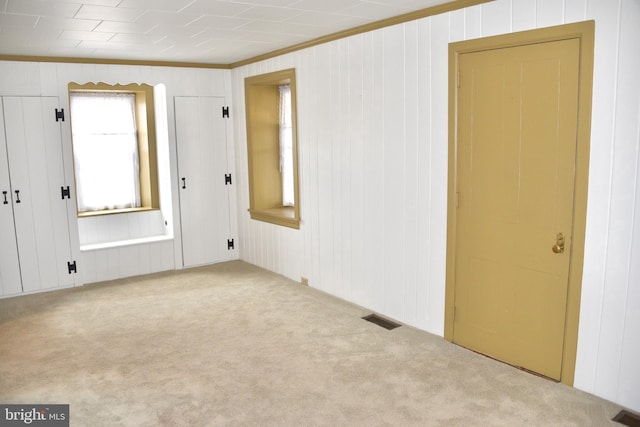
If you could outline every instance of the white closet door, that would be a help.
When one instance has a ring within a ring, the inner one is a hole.
[[[58,99],[53,97],[4,97],[3,101],[9,169],[14,199],[14,215],[23,290],[27,292],[73,285],[73,277],[69,274],[67,262],[71,261],[70,239],[67,218],[67,207],[70,201],[61,197],[61,187],[65,185],[63,167],[60,122],[56,122],[55,110],[58,106]]]
[[[176,133],[177,138],[183,261],[185,267],[202,265],[234,259],[234,250],[228,250],[227,240],[233,238],[230,234],[229,192],[231,187],[224,184],[227,171],[226,128],[226,119],[221,116],[225,98],[219,97],[175,97]]]
[[[0,101],[0,295],[14,295],[22,292],[22,288],[16,238],[15,233],[11,184],[9,175],[6,143],[4,129],[4,117],[2,104]]]

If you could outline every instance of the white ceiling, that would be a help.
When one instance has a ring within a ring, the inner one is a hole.
[[[187,62],[214,64],[228,64],[344,30],[451,1],[447,0],[0,0],[0,55],[17,55],[100,59]]]

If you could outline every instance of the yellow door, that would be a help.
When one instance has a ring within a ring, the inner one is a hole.
[[[561,375],[572,229],[578,112],[579,42],[572,39],[461,54],[459,58],[456,183],[455,299],[454,308],[453,341],[463,346],[506,362],[559,380]]]

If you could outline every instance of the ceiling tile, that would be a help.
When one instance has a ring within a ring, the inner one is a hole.
[[[76,52],[77,41],[63,41],[55,39],[39,39],[35,40],[19,35],[0,35],[0,49],[4,54],[21,55],[56,56],[71,56],[80,55],[84,56],[85,52]]]
[[[234,30],[230,31],[225,31],[213,29],[208,29],[197,35],[200,37],[216,40],[241,40],[253,42],[261,42],[291,45],[307,40],[308,37],[289,34],[270,33],[251,31]]]
[[[77,47],[79,42],[74,40],[49,39],[42,42],[41,46],[49,49],[53,48],[58,49],[71,49]]]
[[[319,26],[328,28],[331,32],[335,32],[336,29],[351,28],[365,24],[369,22],[366,18],[320,12],[306,12],[297,16],[290,21],[303,25]]]
[[[277,7],[290,7],[301,1],[299,0],[228,0],[229,2],[234,3],[238,3],[255,6],[256,5],[268,6]],[[207,3],[207,0],[197,0],[198,2],[203,4]]]
[[[37,22],[38,17],[36,16],[23,15],[6,13],[0,13],[0,28],[24,27],[29,28],[34,28]]]
[[[162,51],[171,47],[176,46],[176,43],[172,42],[166,38],[162,38],[164,39],[157,40],[153,42],[153,49],[157,52],[162,52]]]
[[[114,7],[95,6],[89,5],[83,5],[76,15],[76,18],[85,19],[90,19],[105,20],[121,22],[135,22],[143,13],[143,11],[138,9],[133,9]]]
[[[189,5],[194,0],[122,0],[118,5],[118,7],[125,8],[132,8],[142,10],[148,9],[149,10],[155,10],[164,11],[177,12]]]
[[[255,6],[237,15],[237,17],[254,20],[283,21],[294,18],[302,13],[299,10],[284,8],[273,7]]]
[[[187,25],[191,27],[204,28],[224,28],[228,29],[237,28],[253,21],[244,19],[216,16],[204,15]]]
[[[241,49],[251,44],[252,42],[241,40],[226,40],[223,46],[222,45],[213,40],[208,40],[197,45],[197,47],[201,49],[205,49],[213,51],[213,50],[234,49]]]
[[[2,30],[2,36],[6,35],[15,37],[19,37],[24,40],[35,41],[39,41],[51,39],[56,39],[60,33],[60,30],[45,29],[41,29],[37,31],[30,28],[18,27],[9,27]]]
[[[83,4],[88,5],[103,6],[112,7],[116,7],[123,0],[53,0],[59,2],[64,1],[65,1]]]
[[[154,36],[157,39],[164,37],[176,40],[185,45],[185,48],[188,48],[190,43],[193,43],[193,39],[206,30],[205,28],[186,26],[172,27],[167,25],[158,27],[152,29],[146,34]]]
[[[143,50],[131,49],[131,45],[127,44],[122,44],[122,47],[112,46],[103,48],[98,45],[88,44],[85,47],[82,43],[79,47],[88,50],[92,51],[91,57],[100,58],[106,58],[130,60],[157,60],[153,55],[149,55],[146,51]],[[91,42],[95,44],[99,42]],[[122,48],[122,51],[118,50]]]
[[[149,27],[149,28],[167,24],[172,28],[176,28],[180,26],[184,26],[200,17],[202,14],[193,14],[182,12],[178,14],[174,13],[159,11],[146,11],[141,17],[136,20],[136,22]]]
[[[112,37],[109,41],[120,43],[131,43],[144,44],[148,46],[153,46],[155,40],[152,36],[143,34],[134,34],[130,33],[128,34],[120,33],[122,34],[117,34]]]
[[[253,21],[243,26],[238,28],[245,31],[251,31],[268,33],[302,35],[302,36],[317,37],[324,33],[323,29],[309,25],[302,25],[291,22],[277,22]]]
[[[420,10],[444,3],[448,3],[451,1],[433,0],[409,0],[401,2],[402,7],[410,8],[416,10]],[[391,2],[391,4],[394,4],[393,0],[386,0],[386,2]]]
[[[143,34],[149,31],[152,27],[147,25],[149,24],[144,25],[138,22],[132,23],[126,22],[103,21],[93,30],[96,32],[121,33],[136,34]]]
[[[225,1],[207,1],[199,0],[181,10],[181,13],[194,13],[202,15],[204,14],[209,15],[224,16],[233,17],[255,6],[243,3],[237,3]]]
[[[64,30],[63,29],[69,30],[88,31],[92,30],[101,22],[97,20],[71,19],[67,18],[60,18],[40,17],[35,28],[43,28]]]
[[[46,47],[46,51],[41,56],[69,57],[72,58],[89,58],[93,56],[94,50],[92,49],[84,49],[77,46],[58,46],[57,44],[53,44]],[[56,55],[52,55],[53,52]]]
[[[362,3],[343,12],[346,14],[376,20],[384,19],[385,17],[396,16],[410,12],[412,10],[396,6],[368,3]]]
[[[57,38],[64,40],[93,41],[107,41],[115,35],[112,33],[99,32],[81,31],[63,31]]]
[[[313,11],[332,12],[339,13],[356,6],[360,4],[360,0],[324,0],[320,1],[314,0],[302,0],[291,7],[296,9],[308,11]]]
[[[249,35],[254,33],[244,31],[223,29],[217,28],[205,28],[207,29],[202,29],[197,33],[197,37],[208,40],[210,39],[219,40],[242,40],[245,35]]]
[[[76,3],[56,3],[48,1],[38,0],[9,0],[5,12],[43,16],[70,18],[74,16],[76,12],[80,9],[81,5]]]
[[[118,43],[109,41],[89,40],[82,40],[78,47],[92,49],[113,50],[136,51],[141,51],[145,50],[145,47],[138,44],[132,43]]]

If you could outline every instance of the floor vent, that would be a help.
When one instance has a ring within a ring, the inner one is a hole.
[[[368,321],[386,329],[391,330],[401,326],[400,324],[391,321],[387,319],[381,317],[375,314],[371,314],[361,318]]]
[[[624,425],[631,427],[640,427],[640,415],[632,413],[625,410],[621,410],[612,420]]]

